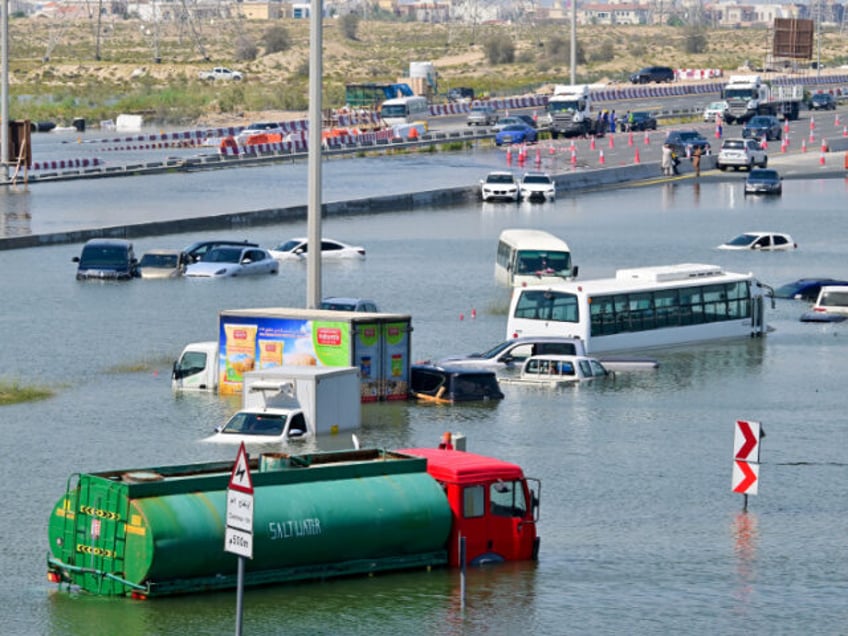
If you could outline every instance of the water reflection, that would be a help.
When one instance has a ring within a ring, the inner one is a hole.
[[[26,186],[14,186],[0,189],[0,236],[20,236],[32,234],[32,210],[31,212],[32,200],[31,193]]]
[[[737,603],[733,613],[742,616],[749,614],[751,599],[757,579],[756,561],[758,537],[757,518],[755,514],[743,511],[738,513],[734,518],[731,530],[734,543],[734,552],[736,559],[736,566],[737,577],[734,597]]]

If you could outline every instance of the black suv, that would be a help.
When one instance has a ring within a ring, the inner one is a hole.
[[[829,93],[817,93],[812,95],[809,104],[809,108],[812,110],[835,110],[837,106],[834,96]]]
[[[138,262],[135,256],[132,243],[123,239],[114,239],[96,238],[86,242],[80,255],[72,258],[72,262],[78,264],[76,276],[77,280],[95,279],[128,280],[139,276]]]
[[[659,66],[652,66],[641,69],[637,72],[630,75],[630,81],[634,84],[644,84],[652,82],[660,83],[665,82],[672,82],[675,78],[674,70],[669,67]]]
[[[696,147],[700,147],[703,154],[708,154],[710,150],[710,143],[700,133],[694,130],[679,130],[669,132],[664,142],[670,145],[675,153],[680,157],[687,156],[687,149],[690,155]]]
[[[187,263],[190,264],[203,260],[206,254],[212,249],[221,246],[256,247],[260,246],[256,243],[245,241],[219,240],[198,241],[186,247],[183,251]]]
[[[455,87],[448,90],[447,97],[449,102],[457,102],[465,100],[474,100],[475,94],[474,89],[467,87]]]

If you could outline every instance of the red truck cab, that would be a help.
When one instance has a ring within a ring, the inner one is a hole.
[[[466,564],[475,565],[492,562],[537,559],[540,539],[537,534],[541,485],[539,480],[525,477],[520,466],[493,458],[457,450],[438,448],[414,448],[399,452],[426,458],[428,473],[443,486],[452,512],[452,527],[447,547],[450,567],[460,567],[459,539],[464,536],[466,545]]]

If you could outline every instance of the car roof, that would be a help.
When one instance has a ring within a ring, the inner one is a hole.
[[[113,238],[93,238],[86,241],[85,246],[132,246],[131,242],[125,239]]]
[[[483,369],[475,367],[453,366],[449,360],[441,365],[421,363],[411,365],[412,370],[430,371],[455,375],[473,375],[478,376],[483,375],[497,377],[495,371],[487,369]]]
[[[351,304],[355,304],[361,302],[365,302],[376,303],[372,300],[367,298],[347,297],[342,297],[335,296],[331,297],[326,297],[322,299],[321,303],[334,303]]]
[[[149,249],[144,252],[144,254],[159,255],[179,255],[183,253],[182,250],[176,249]]]

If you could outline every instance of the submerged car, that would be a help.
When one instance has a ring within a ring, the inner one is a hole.
[[[185,273],[187,277],[219,278],[228,277],[239,277],[268,274],[276,275],[279,270],[279,263],[267,250],[256,247],[245,247],[230,246],[214,248],[207,253],[203,260],[188,266]]]
[[[731,250],[745,250],[772,251],[791,250],[797,248],[797,244],[794,242],[789,234],[769,232],[747,232],[737,236],[718,247],[718,249]]]
[[[536,129],[522,122],[522,123],[509,124],[498,131],[495,137],[495,142],[498,147],[505,144],[524,143],[531,143],[536,141],[538,133]]]
[[[518,376],[503,378],[502,381],[509,384],[539,385],[552,387],[609,377],[611,373],[605,367],[602,362],[594,358],[586,356],[564,355],[549,355],[532,356],[525,361]]]
[[[207,253],[214,248],[224,246],[253,247],[260,247],[257,243],[250,242],[245,240],[241,241],[220,239],[216,240],[211,240],[199,241],[191,244],[182,250],[186,256],[187,262],[189,264],[203,260]]]
[[[774,294],[775,298],[782,298],[802,300],[811,302],[816,300],[822,287],[825,286],[848,286],[848,281],[829,278],[803,278],[780,286],[775,289]]]
[[[347,311],[362,312],[377,313],[379,310],[375,301],[368,299],[344,297],[329,297],[323,299],[320,305],[320,309],[340,311]]]
[[[511,172],[503,171],[495,171],[489,173],[485,179],[481,181],[481,196],[483,201],[518,201],[520,196],[519,191],[519,187],[515,177]]]
[[[759,168],[751,170],[746,180],[744,190],[745,194],[774,194],[778,195],[782,194],[782,178],[776,170]]]
[[[84,245],[80,255],[72,258],[72,262],[77,263],[76,280],[92,279],[105,280],[128,280],[138,276],[138,263],[132,243],[123,239],[107,239],[98,238],[87,241]]]
[[[366,255],[365,247],[350,245],[333,239],[323,238],[321,242],[321,253],[322,259],[364,259]],[[279,260],[305,260],[308,252],[308,239],[304,237],[298,237],[287,240],[270,250],[272,257]]]
[[[424,401],[447,403],[500,400],[504,398],[494,371],[447,366],[418,364],[411,366],[410,395],[414,398]]]
[[[154,249],[144,253],[139,263],[138,269],[142,278],[175,278],[183,275],[187,265],[185,255],[181,250],[169,249]]]
[[[801,322],[841,322],[848,319],[848,286],[823,286],[820,290],[819,294],[811,310],[802,315]]]
[[[769,115],[756,115],[749,120],[743,127],[741,135],[745,138],[766,139],[767,141],[774,140],[780,140],[782,137],[782,127],[781,123],[775,116]]]
[[[553,201],[556,197],[556,185],[553,179],[548,174],[539,172],[527,172],[521,179],[519,188],[521,200],[530,201]]]
[[[445,367],[501,371],[507,371],[520,367],[526,359],[532,356],[545,354],[552,355],[576,355],[583,352],[583,342],[577,338],[550,336],[526,336],[507,340],[482,353],[474,353],[463,356],[451,356],[439,360],[434,364]]]

